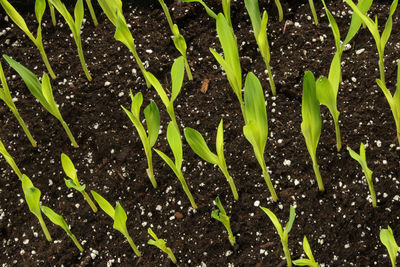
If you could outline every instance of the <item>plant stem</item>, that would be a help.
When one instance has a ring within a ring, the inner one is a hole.
[[[134,56],[137,63],[145,79],[146,84],[147,88],[151,88],[151,84],[149,80],[147,79],[146,75],[146,71],[142,61],[141,60],[138,55],[135,46],[134,42],[133,45],[133,46],[131,51]]]
[[[152,153],[150,145],[148,143],[149,142],[148,139],[141,141],[145,141],[141,143],[143,143],[146,156],[148,165],[148,167],[146,170],[148,176],[153,186],[153,188],[157,188],[157,183],[155,179],[154,174],[152,160]],[[147,142],[148,145],[145,145],[145,142]]]
[[[285,245],[282,241],[282,243],[283,249],[286,260],[287,261],[287,265],[288,267],[292,267],[292,263],[290,253],[287,242]]]
[[[182,186],[184,191],[189,199],[190,202],[192,207],[195,209],[197,209],[198,208],[191,193],[185,180],[182,173],[178,174],[180,175],[177,175],[178,178],[181,183]]]
[[[338,121],[338,119],[335,119],[334,121],[335,127],[336,139],[337,147],[337,151],[340,151],[342,146],[341,141],[341,136],[340,129]]]
[[[320,173],[318,164],[313,162],[313,168],[316,178],[318,185],[320,191],[324,191],[325,189],[324,190],[324,185],[322,180],[321,175]],[[316,163],[316,160],[315,161]]]
[[[220,168],[223,173],[229,184],[235,200],[238,200],[239,198],[235,184],[233,179],[229,174],[227,169],[224,165],[221,169],[221,166]]]
[[[12,111],[14,115],[17,119],[19,123],[23,129],[27,137],[31,143],[33,147],[37,147],[37,143],[36,142],[32,136],[25,123],[19,113],[17,109],[13,110]]]
[[[385,77],[384,60],[383,55],[379,54],[379,62],[378,62],[380,74],[380,79],[385,86],[386,86]]]
[[[188,63],[188,61],[186,55],[183,55],[184,59],[186,72],[187,74],[188,80],[191,80],[189,81],[193,80],[193,77],[191,72],[190,67]]]
[[[375,209],[377,205],[376,196],[373,184],[372,178],[371,176],[368,180],[367,178],[368,185],[372,200],[372,204]]]
[[[316,26],[318,26],[318,17],[316,13],[314,4],[313,0],[309,0],[310,10],[311,8],[312,13],[315,23]]]
[[[177,262],[176,258],[174,254],[170,248],[167,248],[166,252],[170,258],[173,263],[176,264]]]
[[[72,143],[72,145],[76,148],[80,147],[79,146],[76,142],[75,139],[72,134],[67,124],[62,120],[63,121],[60,121],[69,138]]]
[[[79,242],[78,241],[75,235],[71,234],[70,236],[74,243],[80,251],[81,252],[83,252],[83,248]]]
[[[150,168],[146,169],[146,172],[152,184],[153,188],[157,188],[157,183],[154,176],[153,170],[152,166],[150,170]]]
[[[87,5],[91,16],[95,27],[97,27],[98,23],[95,13],[93,9],[93,7],[91,1],[92,0],[86,0]]]
[[[264,159],[263,160],[263,164],[261,165],[264,179],[267,184],[269,190],[273,199],[273,202],[276,202],[278,199],[277,195],[271,181]]]
[[[88,70],[83,53],[82,46],[80,38],[79,39],[77,42],[78,54],[80,61],[81,64],[84,72],[86,76],[89,81],[92,81],[92,78]],[[78,43],[79,41],[79,45]]]
[[[56,77],[48,60],[48,58],[43,47],[43,44],[41,40],[39,45],[36,41],[35,43],[42,57],[44,63],[52,79],[55,79]]]
[[[135,254],[139,257],[141,257],[142,256],[140,251],[138,249],[134,243],[132,239],[129,235],[126,235],[126,237],[129,243]]]
[[[266,63],[267,70],[269,78],[269,82],[273,96],[276,96],[276,89],[275,84],[273,78],[273,77],[269,63]]]
[[[247,124],[247,120],[245,110],[245,108],[242,97],[240,95],[240,97],[238,96],[239,101],[241,110],[244,120],[245,124]]]
[[[44,233],[47,240],[51,242],[52,240],[51,236],[43,219],[41,215],[39,216],[37,216],[39,220],[39,222]]]
[[[52,22],[53,26],[56,26],[57,22],[56,20],[54,7],[49,1],[49,6]]]
[[[228,238],[232,247],[234,247],[235,243],[236,243],[236,239],[233,234],[231,228],[229,228],[231,227],[227,228],[228,234]]]
[[[92,208],[93,212],[95,212],[96,213],[98,209],[97,208],[96,206],[88,194],[84,191],[81,192],[84,198],[90,206]]]
[[[279,0],[275,0],[275,3],[278,10],[279,20],[280,23],[283,19],[283,12],[281,4]]]

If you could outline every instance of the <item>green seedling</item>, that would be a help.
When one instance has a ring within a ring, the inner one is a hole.
[[[261,167],[264,179],[275,203],[278,199],[278,198],[270,178],[264,157],[265,148],[268,137],[268,125],[264,93],[260,83],[257,77],[253,73],[249,73],[246,78],[245,83],[245,90],[244,94],[245,102],[245,111],[247,122],[243,128],[243,132],[246,138],[252,146],[257,160]]]
[[[222,5],[223,13],[226,19],[229,26],[233,29],[231,19],[231,0],[222,0]]]
[[[128,110],[122,106],[121,106],[127,115],[134,125],[138,132],[139,136],[144,148],[145,153],[147,158],[148,168],[146,171],[149,178],[154,188],[158,186],[154,176],[152,157],[152,149],[157,139],[159,134],[160,124],[160,117],[158,108],[155,102],[151,101],[149,105],[144,109],[144,115],[146,120],[147,128],[147,133],[141,121],[140,116],[140,109],[143,102],[143,97],[141,92],[137,93],[134,97],[131,90],[130,94],[132,102],[131,111]]]
[[[255,38],[263,59],[266,65],[267,70],[269,78],[269,82],[273,96],[277,95],[276,94],[276,89],[270,65],[270,51],[267,34],[268,15],[266,11],[263,12],[263,16],[261,17],[259,9],[258,0],[245,0],[245,5],[248,13],[250,17],[254,33]]]
[[[62,216],[58,214],[48,207],[44,206],[40,206],[41,211],[48,217],[50,221],[57,225],[61,227],[73,241],[76,246],[80,251],[81,252],[83,252],[83,249],[81,245],[74,234],[71,232],[68,225]]]
[[[313,256],[311,248],[307,239],[306,236],[304,236],[303,241],[303,247],[304,251],[308,258],[304,258],[296,260],[293,261],[293,264],[297,266],[306,266],[315,267],[319,267],[319,266],[318,262],[316,262]]]
[[[84,11],[83,0],[78,0],[75,6],[74,13],[74,19],[71,15],[64,4],[59,0],[49,0],[50,2],[58,11],[63,17],[68,25],[73,35],[74,40],[77,47],[79,57],[81,65],[88,80],[91,82],[92,78],[87,68],[83,52],[81,37],[80,32],[83,23]]]
[[[42,83],[40,83],[39,79],[29,70],[25,67],[16,61],[12,59],[6,55],[3,56],[11,67],[16,71],[17,71],[24,81],[26,85],[29,90],[36,98],[46,110],[56,118],[61,123],[69,138],[73,146],[77,148],[78,146],[68,126],[62,117],[62,116],[54,99],[52,89],[48,75],[44,72],[42,79]]]
[[[35,141],[30,132],[27,126],[22,118],[19,113],[12,99],[7,83],[3,70],[1,63],[0,64],[0,79],[2,86],[2,88],[0,88],[0,99],[3,100],[10,109],[18,121],[20,125],[24,131],[28,139],[31,143],[33,147],[36,147],[37,145],[36,141]]]
[[[342,47],[349,43],[356,34],[361,26],[363,22],[363,21],[359,15],[355,12],[352,15],[350,26],[347,34],[344,41],[343,42]],[[365,15],[371,6],[373,1],[374,0],[361,0],[363,1],[358,1],[357,7],[361,13]]]
[[[62,153],[61,156],[61,161],[63,169],[65,173],[70,179],[66,179],[64,178],[65,183],[68,188],[72,188],[78,191],[82,194],[84,198],[90,206],[92,208],[93,212],[97,212],[97,208],[90,197],[85,191],[86,185],[81,185],[77,177],[77,172],[73,163],[69,157],[66,154]]]
[[[360,153],[358,154],[349,147],[347,147],[348,150],[351,157],[358,162],[361,166],[367,181],[372,200],[373,206],[375,208],[377,204],[376,203],[376,196],[374,188],[372,176],[373,172],[369,169],[367,165],[365,147],[363,143],[361,143],[360,148]]]
[[[24,19],[10,3],[6,0],[0,0],[0,3],[3,7],[7,14],[12,20],[28,37],[34,44],[38,49],[42,57],[44,63],[52,79],[55,79],[56,77],[52,69],[45,52],[42,40],[42,35],[41,24],[42,18],[46,8],[46,0],[35,0],[35,11],[36,19],[38,22],[37,35],[35,38],[29,30]]]
[[[341,141],[341,136],[339,124],[339,117],[340,113],[337,108],[337,97],[340,81],[341,66],[340,59],[340,52],[336,52],[331,64],[328,77],[321,76],[316,82],[316,96],[319,102],[327,107],[333,118],[335,127],[336,139],[336,143],[337,151],[340,151],[342,146]]]
[[[282,6],[279,0],[275,0],[275,4],[278,10],[279,22],[282,22],[283,18],[283,13]]]
[[[234,35],[233,30],[229,25],[224,15],[220,13],[217,18],[217,31],[224,55],[225,59],[218,53],[214,49],[210,48],[211,52],[215,58],[225,71],[230,85],[238,99],[245,122],[246,122],[242,92],[242,78],[241,69],[237,44],[235,35]]]
[[[219,197],[217,197],[215,201],[218,208],[217,210],[212,211],[211,216],[213,218],[219,221],[223,224],[226,229],[228,233],[228,238],[231,245],[234,246],[236,241],[236,239],[233,234],[230,225],[230,219],[227,215],[223,206],[221,202]]]
[[[182,172],[182,163],[183,159],[182,144],[180,132],[172,122],[169,122],[167,130],[167,140],[170,147],[173,153],[174,157],[174,161],[164,153],[161,151],[154,148],[154,150],[167,164],[173,171],[179,180],[193,208],[197,210],[197,206],[187,184]]]
[[[380,232],[380,240],[382,243],[386,248],[389,254],[390,259],[391,261],[392,267],[396,267],[396,261],[397,253],[399,249],[399,247],[396,242],[395,238],[394,238],[392,229],[388,225],[388,229],[382,229]]]
[[[187,3],[191,2],[195,2],[199,3],[205,8],[206,12],[208,15],[216,20],[217,18],[217,14],[210,9],[202,0],[180,0],[183,2]]]
[[[52,22],[53,26],[56,26],[57,22],[55,14],[55,10],[54,7],[49,0],[48,1],[48,3],[50,11]]]
[[[52,241],[51,235],[50,234],[44,221],[41,213],[40,204],[41,191],[33,185],[31,180],[24,174],[23,174],[21,179],[23,192],[24,192],[25,199],[28,205],[29,209],[38,219],[42,229],[48,241]]]
[[[130,50],[134,57],[145,79],[147,87],[150,89],[151,85],[147,78],[145,68],[137,52],[133,36],[129,29],[122,11],[122,0],[98,0],[98,2],[104,12],[108,18],[116,28],[114,36],[116,40],[121,42]]]
[[[141,254],[130,236],[126,226],[127,216],[125,211],[122,207],[119,202],[116,202],[115,210],[112,206],[108,201],[99,194],[92,190],[91,189],[91,193],[97,203],[102,210],[114,220],[113,227],[115,229],[122,233],[128,241],[135,254],[139,257],[141,257]]]
[[[187,51],[187,47],[186,42],[184,38],[180,33],[177,24],[173,24],[171,16],[169,12],[168,8],[165,3],[164,0],[159,0],[159,4],[160,3],[165,14],[167,18],[168,23],[173,34],[174,35],[173,40],[175,46],[184,58],[185,64],[186,73],[189,80],[193,80],[193,78],[187,58],[186,51]]]
[[[288,267],[292,267],[292,263],[289,249],[288,244],[288,235],[292,228],[295,217],[295,210],[293,206],[290,206],[290,212],[289,219],[284,229],[283,229],[281,224],[276,216],[272,211],[267,208],[263,207],[260,207],[268,216],[274,225],[280,237],[283,248],[284,254],[286,258],[287,264]]]
[[[378,79],[376,81],[379,87],[380,87],[384,94],[390,107],[395,121],[397,134],[397,139],[400,146],[400,59],[398,62],[397,85],[396,90],[393,97],[391,93],[387,88],[382,80]]]
[[[0,152],[1,154],[7,162],[12,168],[13,170],[21,181],[22,178],[22,174],[15,162],[11,155],[9,154],[4,145],[2,141],[0,139]]]
[[[169,115],[172,121],[175,125],[178,130],[179,128],[178,123],[177,123],[173,104],[175,100],[180,92],[182,88],[183,81],[184,75],[184,58],[181,56],[175,60],[171,69],[171,81],[172,93],[169,99],[166,92],[157,78],[150,72],[146,72],[146,75],[150,83],[154,88],[157,92],[166,108],[167,112]]]
[[[305,74],[303,84],[302,109],[302,116],[301,131],[305,139],[306,144],[307,148],[312,160],[313,164],[313,169],[317,180],[318,186],[320,191],[324,191],[324,185],[320,174],[319,167],[317,161],[317,157],[316,152],[319,140],[321,133],[321,125],[320,104],[317,98],[316,93],[316,84],[314,76],[309,70]]]
[[[215,154],[210,150],[203,137],[199,132],[189,127],[184,129],[184,133],[186,140],[194,152],[204,160],[210,163],[218,166],[224,175],[227,180],[229,184],[235,200],[238,200],[239,198],[235,184],[233,179],[229,174],[224,155],[223,136],[223,120],[221,119],[218,127],[216,141],[216,148],[217,154]]]
[[[98,25],[97,17],[96,16],[92,5],[91,0],[86,0],[86,3],[88,7],[89,11],[90,14],[93,21],[95,27],[99,26]]]
[[[154,239],[150,239],[148,242],[149,245],[152,245],[157,247],[169,256],[169,257],[174,264],[178,263],[177,262],[176,258],[173,252],[170,248],[166,246],[166,241],[162,239],[159,239],[155,233],[153,232],[151,228],[148,228],[148,231],[149,235]]]
[[[318,26],[318,18],[315,8],[313,0],[309,0],[309,2],[308,0],[309,4],[314,20],[316,26]]]
[[[384,57],[384,51],[392,30],[392,25],[393,21],[392,16],[396,9],[398,4],[398,0],[394,0],[391,5],[389,15],[384,28],[381,36],[379,33],[377,16],[374,22],[371,18],[364,14],[362,12],[354,3],[352,0],[344,0],[358,15],[366,25],[373,37],[375,41],[378,53],[379,59],[378,63],[380,74],[380,79],[384,85],[386,85],[385,80]]]

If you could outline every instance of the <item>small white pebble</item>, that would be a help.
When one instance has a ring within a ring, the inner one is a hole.
[[[362,49],[356,50],[356,54],[358,55],[362,54],[365,50],[363,47]]]
[[[111,83],[108,81],[107,80],[104,84],[104,86],[109,86]]]
[[[254,203],[254,206],[257,207],[260,205],[260,201],[258,200],[257,199]]]

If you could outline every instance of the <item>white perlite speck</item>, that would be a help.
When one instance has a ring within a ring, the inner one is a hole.
[[[254,203],[254,206],[257,207],[260,205],[260,201],[258,200],[257,199]]]
[[[291,164],[291,160],[289,160],[285,159],[283,163],[284,166],[290,166]]]
[[[104,84],[104,86],[109,86],[111,83],[108,81],[107,80]]]
[[[365,50],[363,47],[362,49],[356,50],[356,54],[358,55],[362,54]]]

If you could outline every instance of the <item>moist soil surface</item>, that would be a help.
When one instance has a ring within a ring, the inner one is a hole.
[[[130,92],[143,92],[145,107],[151,99],[157,103],[161,114],[161,133],[155,147],[171,156],[165,131],[170,118],[155,90],[146,88],[143,77],[128,49],[113,38],[115,28],[94,2],[100,25],[94,28],[87,11],[82,34],[84,54],[94,81],[87,81],[81,68],[70,30],[59,15],[57,27],[53,27],[47,9],[43,23],[44,45],[57,78],[52,83],[55,98],[79,145],[78,149],[73,148],[60,123],[39,105],[27,89],[21,78],[2,60],[9,87],[18,109],[38,143],[38,148],[33,148],[7,106],[0,105],[0,137],[20,168],[42,192],[42,203],[62,214],[85,249],[81,254],[62,229],[45,220],[55,242],[47,242],[35,216],[28,211],[19,180],[5,161],[1,160],[0,212],[1,262],[4,266],[112,266],[173,266],[168,257],[154,246],[147,245],[149,226],[173,250],[180,266],[286,266],[279,237],[272,223],[259,206],[270,208],[285,226],[291,204],[296,208],[296,218],[289,236],[289,246],[293,260],[305,256],[301,244],[303,236],[307,236],[316,260],[325,266],[388,266],[390,262],[385,248],[379,241],[379,231],[389,225],[400,242],[399,206],[400,150],[396,136],[395,123],[387,101],[374,80],[379,77],[377,48],[368,29],[361,28],[342,57],[342,78],[337,99],[343,147],[341,151],[337,151],[332,117],[326,107],[321,106],[322,132],[317,150],[318,162],[326,190],[319,193],[311,162],[300,127],[302,90],[304,73],[309,69],[316,77],[327,76],[335,50],[333,35],[321,3],[315,1],[320,24],[315,27],[307,1],[283,1],[284,19],[281,23],[274,4],[262,0],[259,7],[269,13],[268,34],[271,50],[271,65],[278,93],[276,97],[271,96],[264,63],[258,50],[243,1],[232,1],[232,21],[239,46],[243,77],[250,71],[258,76],[265,90],[269,129],[265,158],[280,201],[273,203],[251,146],[242,134],[243,120],[238,102],[222,70],[209,51],[210,47],[222,52],[215,28],[215,20],[207,16],[201,4],[170,2],[168,6],[188,45],[188,59],[194,75],[193,81],[184,81],[183,88],[175,103],[175,111],[180,128],[191,127],[201,132],[214,152],[217,124],[223,118],[226,161],[241,198],[235,202],[225,178],[218,168],[201,160],[191,149],[183,138],[184,163],[183,172],[198,207],[197,211],[192,209],[179,181],[169,167],[154,152],[153,159],[158,188],[154,189],[146,175],[147,164],[142,145],[135,128],[120,106],[131,107]],[[124,8],[126,20],[130,24],[140,58],[166,89],[171,88],[170,71],[173,62],[179,55],[172,42],[170,30],[159,3],[147,4],[125,3]],[[79,192],[66,188],[60,157],[61,153],[67,153],[74,163],[81,181],[90,190],[95,190],[113,204],[118,200],[128,214],[127,229],[144,256],[137,258],[123,236],[113,228],[113,220],[102,211],[93,213]],[[45,70],[38,51],[30,40],[2,12],[0,16],[0,53],[9,55],[41,77]],[[396,11],[393,22],[393,31],[385,51],[386,80],[388,88],[394,93],[400,48],[399,15]],[[349,156],[346,145],[358,152],[361,141],[365,143],[368,164],[373,173],[378,206],[372,207],[366,180],[358,163]],[[237,244],[231,248],[224,226],[210,216],[218,195],[230,217]],[[343,1],[329,1],[327,5],[337,21],[343,40],[348,30],[352,11]],[[384,25],[389,11],[390,1],[380,1],[371,7],[369,15],[378,17],[379,25]],[[31,31],[36,32],[37,23],[32,9],[19,9]],[[215,12],[222,12],[220,1],[206,1]]]

